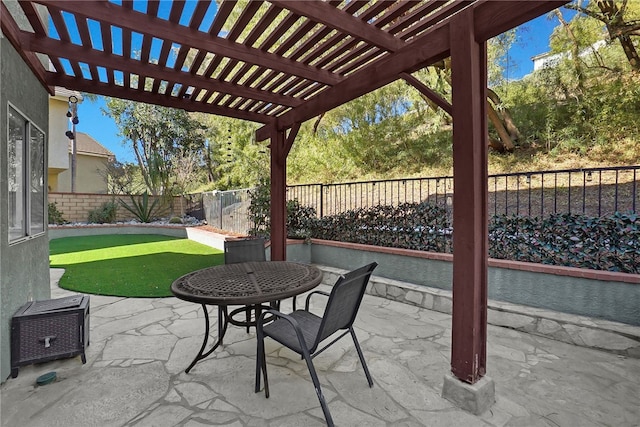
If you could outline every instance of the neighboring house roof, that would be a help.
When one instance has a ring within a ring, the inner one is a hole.
[[[110,158],[115,158],[114,154],[89,135],[85,133],[80,132],[76,132],[77,146],[77,153],[87,155]],[[70,139],[69,144],[69,152],[72,153],[72,145]]]

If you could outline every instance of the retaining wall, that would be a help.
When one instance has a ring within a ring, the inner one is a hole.
[[[61,212],[64,219],[69,222],[86,222],[90,211],[98,209],[105,203],[115,201],[118,205],[116,221],[129,221],[135,219],[134,215],[118,203],[120,199],[124,200],[128,205],[132,205],[129,195],[98,194],[92,193],[64,193],[50,192],[48,195],[48,203],[56,203],[56,208]],[[163,206],[157,211],[157,216],[162,217],[167,217],[172,215],[179,216],[183,216],[186,212],[187,203],[185,198],[181,196],[175,196],[173,199],[173,213],[171,213],[171,206],[164,205],[162,201],[157,203]],[[149,196],[149,205],[157,199],[161,199],[161,196]],[[133,196],[137,198],[141,196]]]

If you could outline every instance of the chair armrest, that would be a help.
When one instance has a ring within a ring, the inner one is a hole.
[[[286,321],[291,325],[295,332],[300,345],[304,353],[309,354],[309,350],[308,350],[304,336],[298,322],[292,317],[277,310],[273,309],[269,309],[262,313],[257,323],[258,335],[260,336],[264,336],[263,327],[265,315],[269,314],[281,318]]]
[[[322,291],[313,291],[307,295],[305,302],[305,310],[308,311],[309,311],[309,307],[310,301],[311,296],[315,294],[323,295],[329,297],[330,295],[329,293]]]

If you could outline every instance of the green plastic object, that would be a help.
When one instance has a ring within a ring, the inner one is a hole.
[[[57,375],[55,371],[51,371],[42,375],[37,378],[37,384],[41,386],[44,385],[50,384],[52,382],[56,379]]]

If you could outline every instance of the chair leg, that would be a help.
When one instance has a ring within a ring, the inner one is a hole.
[[[254,392],[257,393],[260,391],[260,385],[261,381],[260,379],[262,368],[262,355],[264,351],[264,341],[258,336],[257,338],[256,364],[255,384],[255,388]],[[260,334],[258,331],[259,336]]]
[[[253,307],[251,306],[246,306],[245,309],[246,330],[246,334],[250,332],[250,326],[249,326],[251,319],[251,312]]]
[[[303,357],[305,360],[312,379],[317,396],[320,402],[323,413],[328,426],[333,427],[334,425],[329,409],[321,389],[320,382],[313,364],[311,357],[307,351],[303,352]]]
[[[369,371],[366,363],[360,346],[355,334],[353,327],[350,327],[349,330],[351,335],[357,352],[361,363],[365,372],[366,377],[370,388],[373,386],[373,382]]]
[[[266,398],[269,398],[269,389],[267,373],[266,356],[265,352],[264,339],[264,334],[261,327],[257,326],[257,341],[256,364],[255,393],[258,393],[260,390],[260,377],[262,373],[264,376],[265,390],[265,394]]]

